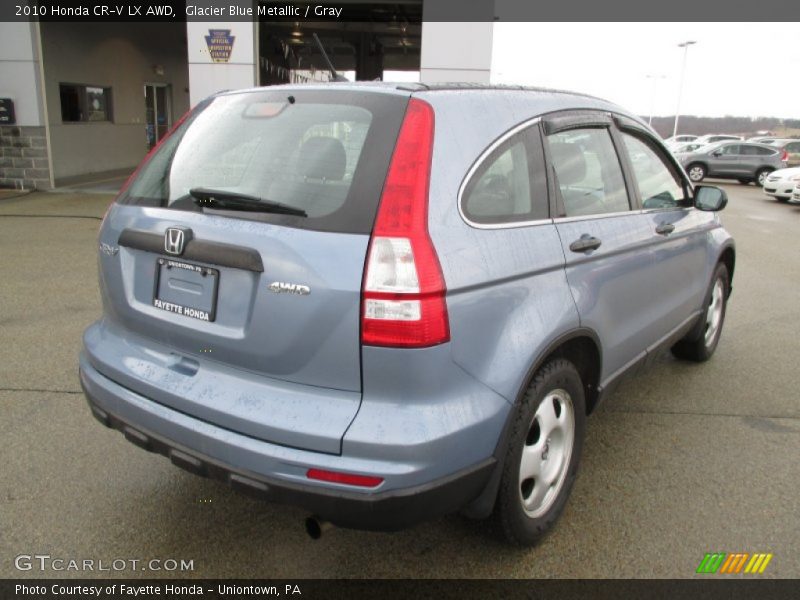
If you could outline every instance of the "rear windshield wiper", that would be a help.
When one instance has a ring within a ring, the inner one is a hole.
[[[258,212],[284,214],[294,216],[307,217],[306,211],[277,202],[245,194],[229,191],[200,188],[189,189],[189,193],[194,199],[194,203],[199,206],[214,209]]]

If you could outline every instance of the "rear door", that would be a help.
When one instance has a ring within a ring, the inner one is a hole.
[[[636,211],[624,178],[617,147],[619,142],[612,137],[611,120],[603,114],[580,113],[554,116],[544,121],[548,161],[556,182],[558,216],[555,221],[565,256],[567,279],[583,325],[597,332],[603,348],[603,381],[639,358],[652,340],[650,298],[651,261],[644,250],[653,234],[645,219]]]
[[[361,388],[359,312],[363,269],[370,233],[385,176],[408,97],[379,93],[277,90],[221,95],[182,124],[147,161],[106,220],[100,241],[119,248],[118,260],[101,260],[101,280],[108,322],[137,340],[135,347],[143,354],[166,348],[193,378],[169,390],[153,383],[146,373],[129,373],[132,360],[121,357],[113,369],[131,387],[160,402],[202,418],[222,419],[232,428],[270,439],[263,426],[286,430],[302,428],[304,417],[343,434],[357,411]],[[202,378],[213,370],[266,385],[273,380],[294,391],[266,408],[261,394],[243,385],[241,395],[229,389],[229,409],[220,413],[213,377]],[[305,408],[319,414],[303,414],[302,390],[321,390],[311,396],[324,397],[323,389],[341,391],[345,399],[325,414],[324,407],[306,402]],[[250,197],[250,204],[234,203]]]

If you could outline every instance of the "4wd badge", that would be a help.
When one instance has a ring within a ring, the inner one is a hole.
[[[276,281],[271,283],[269,286],[270,291],[277,293],[284,293],[298,295],[309,295],[311,291],[309,287],[305,285],[296,284]]]

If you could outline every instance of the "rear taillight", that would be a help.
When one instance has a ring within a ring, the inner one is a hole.
[[[784,150],[783,148],[781,156],[781,161],[786,162],[787,162],[789,157],[788,152],[785,148]]]
[[[433,144],[434,124],[433,108],[425,102],[412,98],[409,102],[388,172],[370,242],[362,295],[362,344],[395,347],[427,347],[447,342],[450,338],[445,295],[446,289],[440,265],[427,229],[428,209],[428,192]]]

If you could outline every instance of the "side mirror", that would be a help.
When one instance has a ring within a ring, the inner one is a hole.
[[[712,156],[717,157],[721,156],[722,155],[722,151],[720,150],[714,150],[716,151],[712,152]]]
[[[700,210],[707,211],[718,211],[724,209],[727,204],[728,200],[726,192],[722,189],[714,186],[696,186],[694,189],[694,206]]]

